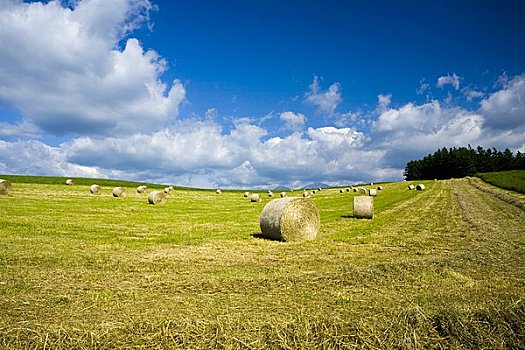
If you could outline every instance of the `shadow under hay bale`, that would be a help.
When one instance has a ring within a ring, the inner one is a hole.
[[[11,184],[8,180],[0,179],[0,195],[9,195],[12,189],[12,185]]]
[[[113,197],[120,198],[124,198],[126,197],[126,193],[125,188],[121,187],[115,187],[112,191],[112,193]]]
[[[93,194],[99,194],[100,190],[100,186],[96,184],[94,184],[90,186],[90,192]]]
[[[164,192],[162,191],[152,191],[148,196],[148,203],[151,204],[155,205],[160,204],[164,204],[166,201],[166,197]]]
[[[353,204],[353,216],[356,218],[362,218],[373,219],[373,197],[369,196],[355,196]]]
[[[266,204],[261,214],[259,221],[262,233],[266,238],[288,242],[297,242],[315,239],[320,227],[320,213],[310,198],[290,197],[285,197],[272,200]]]

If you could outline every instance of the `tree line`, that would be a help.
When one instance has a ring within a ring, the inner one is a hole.
[[[467,176],[472,176],[478,173],[513,170],[525,170],[525,154],[518,152],[514,155],[508,148],[503,151],[499,151],[494,148],[485,150],[481,145],[474,149],[469,145],[468,147],[452,148],[448,149],[444,147],[432,154],[427,155],[422,159],[409,161],[405,168],[404,175],[407,180],[423,180],[438,179],[461,178]]]

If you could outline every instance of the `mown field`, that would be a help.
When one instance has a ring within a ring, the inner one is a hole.
[[[0,347],[7,349],[127,349],[135,348],[234,349],[341,349],[350,348],[415,349],[437,348],[525,349],[525,211],[473,186],[469,180],[461,180],[425,181],[426,191],[407,191],[408,182],[383,184],[384,189],[375,199],[374,220],[352,218],[353,193],[339,193],[338,189],[322,190],[312,197],[321,215],[321,229],[317,240],[299,243],[285,243],[261,238],[258,219],[268,197],[261,203],[251,203],[237,191],[224,191],[219,196],[213,191],[179,189],[171,193],[165,206],[148,205],[145,197],[129,186],[127,199],[112,198],[109,182],[100,195],[90,195],[87,184],[68,186],[58,183],[16,182],[10,196],[0,196]]]

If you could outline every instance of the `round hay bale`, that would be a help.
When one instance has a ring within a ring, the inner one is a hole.
[[[68,179],[65,181],[66,185],[70,185],[68,186],[74,185],[74,181],[72,179]]]
[[[383,190],[383,187],[382,186],[378,186],[377,189],[379,191]]]
[[[90,192],[93,194],[99,194],[100,188],[100,186],[96,184],[94,184],[90,186]]]
[[[375,189],[369,189],[369,196],[377,196],[377,190]]]
[[[268,203],[264,207],[260,217],[260,227],[263,235],[268,238],[287,242],[311,240],[315,239],[320,227],[320,217],[319,212],[310,198],[289,197],[273,199]]]
[[[373,219],[373,197],[369,196],[354,196],[353,211],[353,216],[356,218],[362,218]]]
[[[309,197],[310,195],[310,193],[308,192],[303,192],[302,196],[305,197]]]
[[[113,198],[114,197],[119,198],[125,198],[126,196],[125,188],[121,187],[115,187],[112,191]]]
[[[419,184],[416,186],[416,190],[419,191],[425,190],[425,185],[421,184]]]
[[[340,189],[339,192],[342,193],[345,191],[342,189]]]
[[[253,194],[252,194],[250,198],[251,202],[261,202],[261,196],[257,193]]]
[[[322,189],[323,188],[318,188],[318,191],[321,191]]]
[[[408,186],[408,190],[414,190],[415,188],[415,186],[411,184],[411,185]]]
[[[220,189],[217,189],[216,192],[216,194],[221,194],[222,193]]]
[[[272,193],[274,192],[268,191],[268,195],[269,197],[273,197],[274,194]]]
[[[164,192],[162,191],[151,191],[149,195],[148,196],[148,203],[151,204],[155,205],[158,204],[164,204],[166,201],[166,197]]]
[[[169,186],[170,191],[173,191],[174,189],[174,187],[173,186]]]
[[[365,192],[367,192],[365,188],[361,188],[359,189],[360,193],[365,194],[367,193]]]
[[[137,193],[141,194],[145,192],[147,188],[147,186],[143,185],[139,186],[138,186],[136,190],[137,192]]]
[[[10,182],[8,180],[0,179],[0,194],[3,195],[9,195],[10,191],[11,193],[12,186]]]
[[[164,191],[165,194],[169,194],[171,190],[170,189],[169,187],[165,187],[163,191]]]
[[[286,195],[286,192],[281,192],[280,195],[281,198],[286,197],[287,193]]]
[[[371,181],[370,186],[373,186],[375,184],[372,182]]]
[[[352,190],[355,194],[358,190],[357,188],[353,188]]]
[[[346,192],[350,192],[350,188],[346,188]],[[355,190],[355,189],[354,189]],[[354,192],[355,192],[355,191]]]
[[[250,196],[250,192],[246,191],[245,193],[244,191],[244,197],[246,198]]]
[[[312,190],[312,194],[316,194],[316,190]]]

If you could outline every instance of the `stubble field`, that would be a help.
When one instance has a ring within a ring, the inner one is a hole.
[[[269,199],[263,192],[263,203],[252,203],[238,191],[202,191],[176,188],[165,205],[147,205],[147,194],[138,194],[129,186],[127,199],[112,198],[110,183],[105,184],[100,195],[89,194],[89,186],[15,182],[10,196],[0,196],[0,347],[8,349],[205,348],[245,349],[352,348],[476,348],[497,349],[525,347],[525,211],[473,186],[467,179],[424,182],[426,191],[407,191],[408,182],[382,184],[384,188],[374,200],[374,220],[352,218],[353,193],[339,193],[338,189],[325,189],[311,197],[321,214],[321,229],[317,240],[299,243],[285,243],[261,238],[258,217]]]

